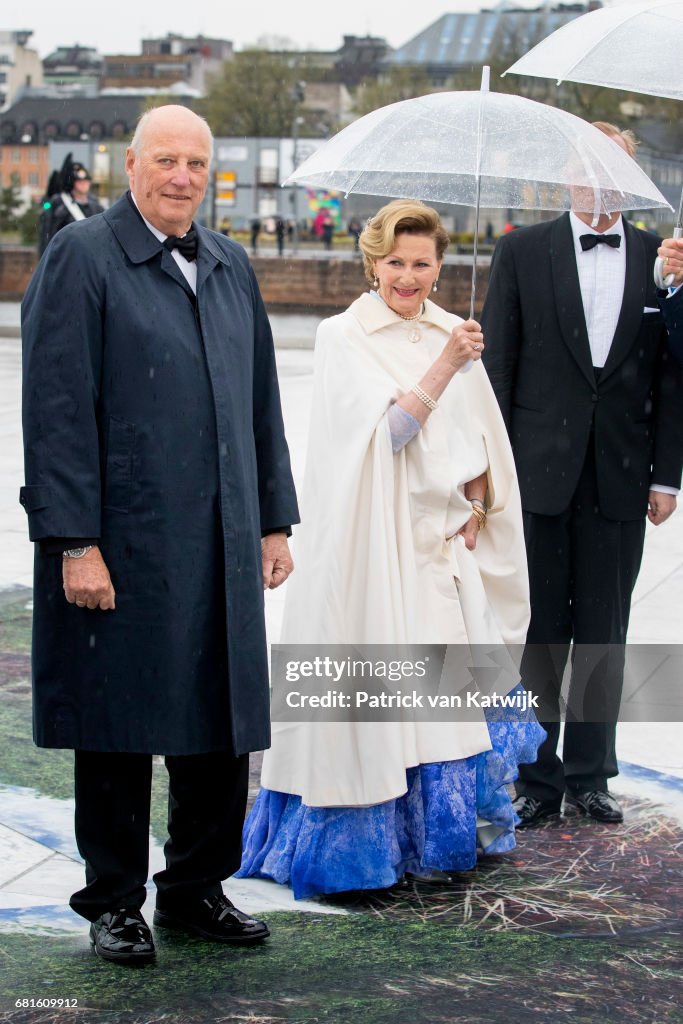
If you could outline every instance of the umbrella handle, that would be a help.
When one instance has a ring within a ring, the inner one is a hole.
[[[657,289],[664,290],[672,286],[675,280],[675,275],[672,273],[664,276],[664,268],[665,262],[663,258],[659,257],[655,260],[654,273],[654,279]],[[683,237],[683,227],[676,226],[673,232],[673,238],[676,239]]]

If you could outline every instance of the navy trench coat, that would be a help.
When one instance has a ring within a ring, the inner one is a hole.
[[[20,499],[28,514],[31,539],[97,537],[116,590],[115,611],[81,609],[66,602],[62,589],[61,558],[36,552],[34,595],[34,737],[39,746],[182,755],[227,749],[240,754],[269,744],[269,699],[260,542],[261,532],[299,522],[282,419],[271,331],[253,272],[242,248],[224,237],[199,227],[197,301],[173,258],[147,228],[127,195],[103,214],[65,228],[53,239],[32,280],[23,302],[25,486]]]

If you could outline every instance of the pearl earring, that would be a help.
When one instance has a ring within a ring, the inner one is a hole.
[[[375,274],[373,282],[373,287],[378,290],[379,282],[377,275]]]
[[[437,289],[438,282],[438,278],[434,281],[432,289],[433,292],[437,292],[438,288]]]

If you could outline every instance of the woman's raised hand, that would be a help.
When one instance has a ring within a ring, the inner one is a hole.
[[[442,356],[449,364],[455,373],[471,360],[479,360],[484,347],[483,333],[480,326],[475,320],[468,320],[454,328],[443,350]]]

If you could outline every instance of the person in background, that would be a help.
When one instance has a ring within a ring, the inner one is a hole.
[[[522,674],[526,686],[545,701],[540,717],[548,735],[534,764],[521,766],[515,808],[526,827],[559,814],[564,796],[566,808],[601,822],[619,823],[624,816],[617,800],[608,790],[608,780],[618,774],[615,740],[632,591],[641,565],[646,519],[660,527],[675,510],[683,457],[683,389],[680,369],[670,353],[653,282],[657,237],[632,227],[619,213],[602,213],[593,224],[593,195],[575,194],[575,208],[556,219],[507,233],[496,244],[482,317],[487,343],[484,360],[508,430],[520,480],[531,590],[531,615]],[[558,755],[560,690],[572,643],[569,703],[572,710],[565,724],[562,758]],[[595,125],[633,158],[636,144],[631,132],[600,121]]]
[[[39,249],[41,256],[50,241],[60,230],[68,224],[86,219],[102,212],[104,208],[90,194],[92,180],[90,174],[83,164],[73,161],[71,152],[65,159],[60,171],[52,173],[39,222]]]
[[[322,224],[322,240],[326,250],[330,250],[333,248],[334,226],[334,222],[331,214],[327,213]]]
[[[281,215],[277,215],[275,222],[275,231],[278,253],[281,258],[284,254],[284,243],[286,231],[286,225],[284,219]]]
[[[357,252],[359,249],[359,240],[362,229],[362,225],[360,219],[354,216],[349,220],[347,228],[349,236],[350,234],[354,240],[354,248]]]
[[[258,250],[258,241],[262,225],[259,217],[254,217],[251,221],[250,229],[251,235],[251,250],[253,255],[256,255]]]

